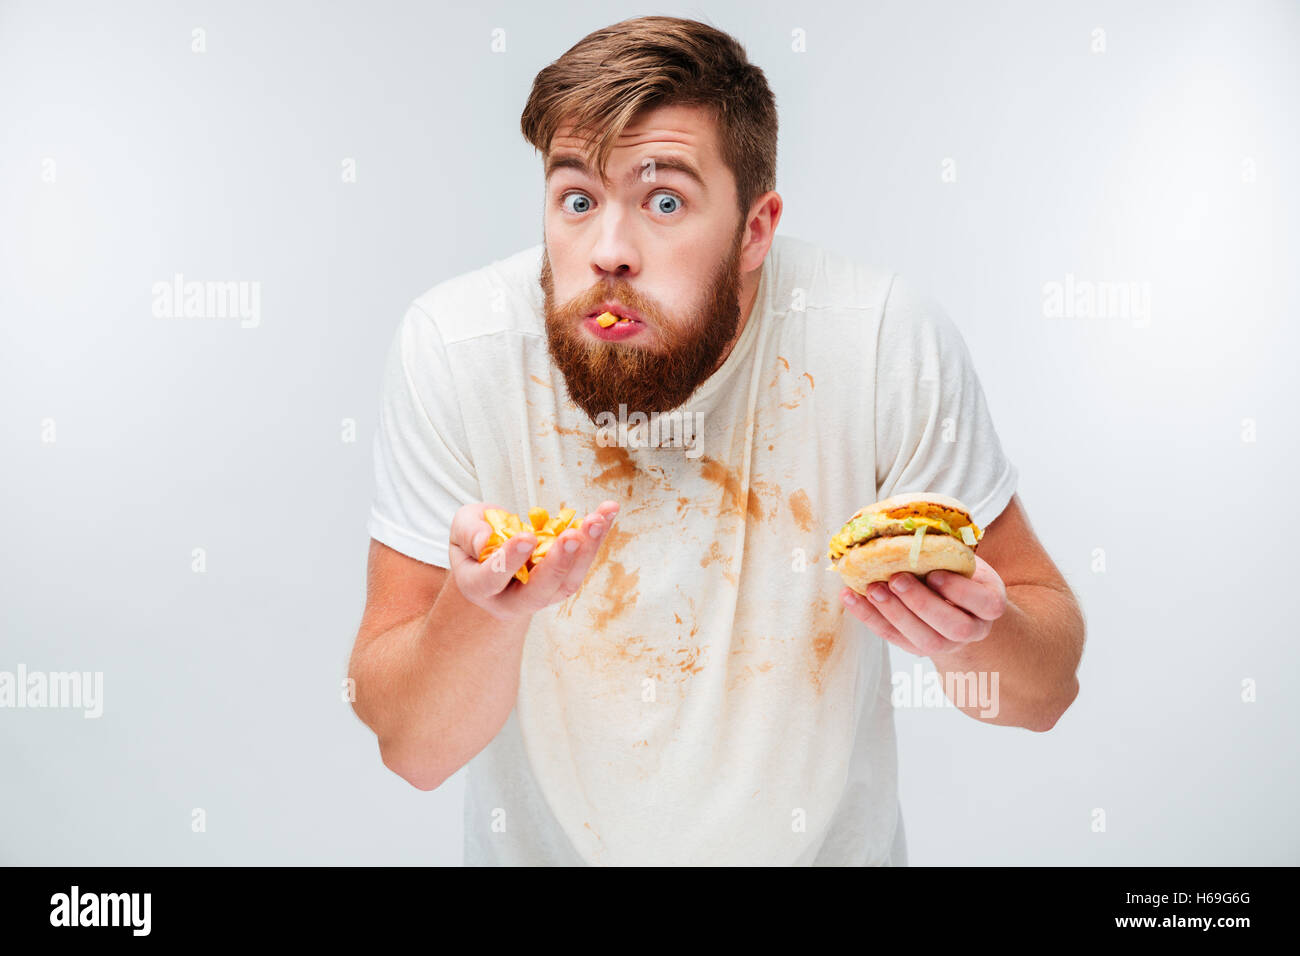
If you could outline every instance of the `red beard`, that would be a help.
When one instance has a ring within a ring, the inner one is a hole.
[[[740,323],[740,282],[739,261],[744,232],[738,233],[730,252],[713,275],[702,310],[685,322],[666,319],[664,312],[620,279],[603,283],[557,308],[554,301],[554,285],[548,253],[544,252],[540,281],[544,294],[545,320],[550,356],[565,378],[569,398],[595,422],[602,411],[618,415],[620,403],[630,412],[666,412],[680,407],[717,368]],[[654,346],[591,339],[579,326],[600,303],[613,300],[638,312],[657,338]]]

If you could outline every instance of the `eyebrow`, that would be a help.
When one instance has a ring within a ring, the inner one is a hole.
[[[707,192],[708,188],[697,168],[687,160],[674,157],[646,157],[652,161],[656,175],[659,171],[674,171],[685,175],[694,181],[702,191]],[[583,175],[594,178],[591,171],[581,157],[572,153],[548,158],[545,169],[545,178],[548,182],[555,171],[566,168],[574,170]],[[644,166],[644,159],[642,164],[632,169],[626,179],[626,184],[631,187],[641,177]]]

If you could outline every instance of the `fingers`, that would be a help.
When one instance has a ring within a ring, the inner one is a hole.
[[[617,502],[605,501],[595,513],[587,515],[579,527],[568,529],[560,535],[539,564],[534,567],[526,586],[504,593],[499,599],[503,609],[510,613],[534,613],[551,604],[569,597],[576,592],[584,580],[605,533],[618,509]]]
[[[536,535],[530,532],[514,535],[483,562],[479,562],[478,557],[493,531],[483,517],[484,509],[493,505],[481,502],[475,502],[462,507],[454,514],[449,537],[450,564],[458,588],[467,599],[486,608],[487,603],[507,589],[516,572],[525,564],[537,543]]]
[[[490,594],[500,594],[508,588],[516,573],[525,564],[538,543],[535,534],[525,533],[512,536],[498,551],[493,553],[481,566],[489,570]],[[498,554],[505,552],[505,558],[498,558]]]
[[[496,600],[502,612],[512,615],[536,613],[561,597],[560,590],[578,552],[578,531],[569,528],[559,536],[543,558],[530,572],[528,582],[522,586],[505,591]]]
[[[985,568],[977,560],[977,570],[973,578],[942,570],[936,570],[927,575],[926,583],[953,604],[984,621],[994,621],[1004,613],[1006,607],[1005,586],[996,573],[984,574]]]
[[[480,562],[475,558],[467,558],[457,580],[458,587],[466,597],[478,603],[492,600],[507,591],[515,574],[527,561],[538,542],[533,534],[520,534],[512,537],[484,561]]]
[[[466,588],[474,575],[470,569],[470,565],[477,565],[477,552],[473,547],[479,535],[477,526],[488,527],[482,519],[483,502],[460,507],[454,515],[449,532],[448,548],[450,569],[462,593],[466,593]]]
[[[454,551],[459,550],[463,556],[469,556],[476,561],[492,531],[484,518],[485,509],[492,506],[484,502],[474,502],[460,507],[453,516],[449,532],[449,550]]]
[[[905,637],[865,598],[846,586],[841,592],[841,601],[849,611],[872,630],[875,634],[888,642],[913,655],[926,656],[924,652]]]
[[[988,631],[988,623],[973,617],[961,608],[949,603],[939,594],[929,588],[929,577],[924,583],[911,573],[899,573],[892,576],[889,583],[889,588],[915,617],[948,641],[964,643],[982,638]]]
[[[527,584],[511,584],[516,572],[525,565],[538,543],[536,533],[516,534],[480,564],[478,557],[493,531],[482,514],[491,504],[478,502],[463,506],[454,516],[449,537],[452,570],[459,589],[466,598],[501,619],[533,613],[576,592],[585,577],[603,536],[619,507],[617,501],[607,500],[578,527],[568,529],[558,536],[541,560],[531,569]]]
[[[927,656],[952,650],[960,646],[942,636],[917,616],[890,587],[879,581],[868,586],[868,597],[860,603],[872,609],[892,627],[893,631],[917,649],[912,652]],[[913,582],[921,591],[925,589],[913,576]],[[943,600],[932,594],[934,600]]]
[[[561,597],[566,598],[577,592],[586,576],[588,569],[598,550],[619,509],[618,504],[611,500],[602,503],[594,513],[588,515],[580,525],[579,548],[575,561],[561,587]]]

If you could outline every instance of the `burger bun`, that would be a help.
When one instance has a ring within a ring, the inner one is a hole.
[[[934,570],[948,570],[970,578],[976,570],[975,551],[962,542],[945,533],[924,534],[917,562],[914,566],[909,559],[915,535],[897,535],[875,538],[849,549],[835,566],[849,587],[865,596],[867,587],[874,582],[887,582],[894,573],[908,572],[921,577]]]

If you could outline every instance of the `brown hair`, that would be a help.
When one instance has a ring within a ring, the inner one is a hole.
[[[775,99],[760,68],[748,62],[744,48],[730,35],[698,21],[659,16],[629,19],[592,32],[537,74],[520,120],[524,138],[545,155],[559,126],[572,123],[574,136],[590,140],[598,133],[593,152],[596,172],[604,180],[609,156],[621,131],[644,111],[666,105],[699,105],[708,109],[716,123],[723,161],[735,176],[741,217],[760,195],[775,188],[778,125]]]

